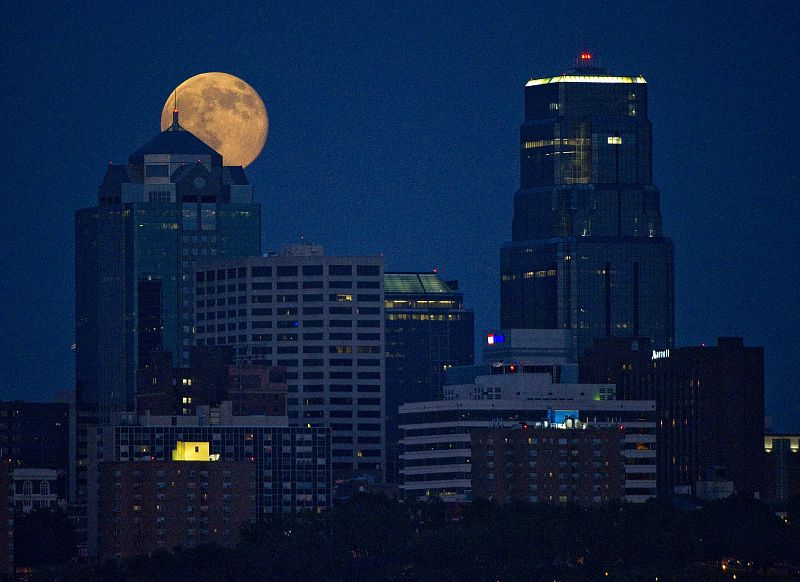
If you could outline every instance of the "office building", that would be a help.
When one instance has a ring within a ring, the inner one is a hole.
[[[666,497],[678,493],[696,493],[700,482],[732,482],[736,492],[753,495],[763,490],[764,404],[764,371],[763,348],[745,347],[742,338],[719,338],[717,346],[703,346],[657,349],[646,339],[615,338],[598,342],[580,360],[580,373],[582,382],[605,382],[617,384],[617,399],[655,400],[658,418],[659,463],[658,468],[659,496]]]
[[[520,133],[521,188],[515,193],[512,238],[501,250],[501,324],[502,328],[565,329],[571,332],[580,355],[598,338],[617,336],[651,338],[655,349],[670,349],[674,342],[674,303],[673,244],[662,232],[660,193],[653,183],[651,123],[648,118],[647,84],[642,76],[615,76],[598,67],[592,54],[582,53],[575,69],[560,75],[529,80],[525,88],[525,116]]]
[[[76,382],[79,403],[97,404],[102,422],[114,422],[134,412],[138,371],[150,363],[154,353],[171,352],[176,365],[187,365],[193,340],[193,297],[194,267],[199,260],[255,255],[260,253],[260,206],[253,202],[253,191],[241,167],[225,166],[220,155],[179,125],[176,112],[173,125],[132,154],[125,165],[109,165],[98,192],[98,206],[76,212]]]
[[[201,346],[233,346],[238,362],[286,368],[287,374],[287,406],[290,427],[330,427],[332,434],[333,471],[336,479],[368,474],[381,482],[385,468],[384,431],[385,390],[383,256],[326,256],[320,245],[296,245],[285,247],[279,255],[201,263],[197,268],[195,305],[197,344]]]
[[[458,292],[458,281],[443,281],[436,271],[415,273],[384,273],[385,309],[387,483],[398,483],[398,407],[407,402],[436,400],[441,398],[446,372],[451,366],[472,366],[474,359],[474,311],[464,307],[463,293]]]

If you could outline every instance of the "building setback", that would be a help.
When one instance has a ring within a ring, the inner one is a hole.
[[[474,312],[464,307],[463,293],[459,292],[457,281],[443,281],[436,272],[386,273],[384,277],[386,332],[386,413],[387,483],[398,483],[398,407],[404,403],[441,399],[446,372],[451,366],[472,366],[474,359]]]
[[[365,474],[382,481],[385,468],[385,389],[383,256],[325,256],[319,245],[297,245],[284,248],[280,255],[227,260],[203,263],[197,268],[195,304],[197,345],[233,345],[238,362],[282,367],[287,369],[287,406],[290,427],[331,427],[333,468],[336,479]]]
[[[76,382],[79,403],[97,404],[102,422],[113,422],[134,412],[138,370],[145,367],[156,352],[170,351],[176,364],[187,365],[192,342],[194,265],[200,260],[260,254],[260,206],[253,202],[252,189],[241,167],[224,166],[222,156],[179,125],[176,113],[174,124],[131,155],[127,165],[109,165],[99,191],[97,206],[76,211]]]
[[[580,355],[598,338],[616,336],[650,337],[656,349],[669,349],[674,343],[674,277],[672,241],[663,235],[659,191],[653,184],[651,124],[647,114],[647,84],[642,76],[615,76],[596,66],[593,56],[586,52],[580,55],[575,69],[558,76],[530,80],[525,86],[525,117],[520,132],[521,182],[514,198],[512,240],[501,249],[501,324],[502,328],[570,329]]]
[[[745,347],[742,338],[720,338],[717,346],[682,347],[665,350],[656,349],[645,339],[633,340],[620,338],[599,342],[580,361],[581,382],[607,382],[617,384],[617,399],[653,399],[656,403],[658,420],[659,463],[658,468],[659,495],[664,497],[689,491],[695,492],[699,481],[732,481],[737,492],[751,494],[763,491],[764,403],[764,369],[762,348]]]

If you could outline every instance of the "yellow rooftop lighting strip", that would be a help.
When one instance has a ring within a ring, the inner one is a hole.
[[[538,79],[532,79],[526,83],[526,87],[554,83],[609,83],[632,84],[645,84],[646,82],[643,76],[637,76],[633,77],[629,76],[583,75],[560,75],[560,76]]]

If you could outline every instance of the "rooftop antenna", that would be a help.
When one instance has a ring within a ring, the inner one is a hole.
[[[586,69],[599,68],[599,64],[596,56],[590,46],[590,44],[586,35],[585,34],[581,45],[581,49],[575,62],[576,69]]]

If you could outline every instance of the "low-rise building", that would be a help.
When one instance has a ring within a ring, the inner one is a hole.
[[[14,487],[13,503],[15,513],[20,514],[27,513],[35,509],[46,508],[55,509],[59,507],[63,509],[66,505],[65,499],[59,497],[59,476],[57,470],[42,468],[14,468],[12,475]]]

